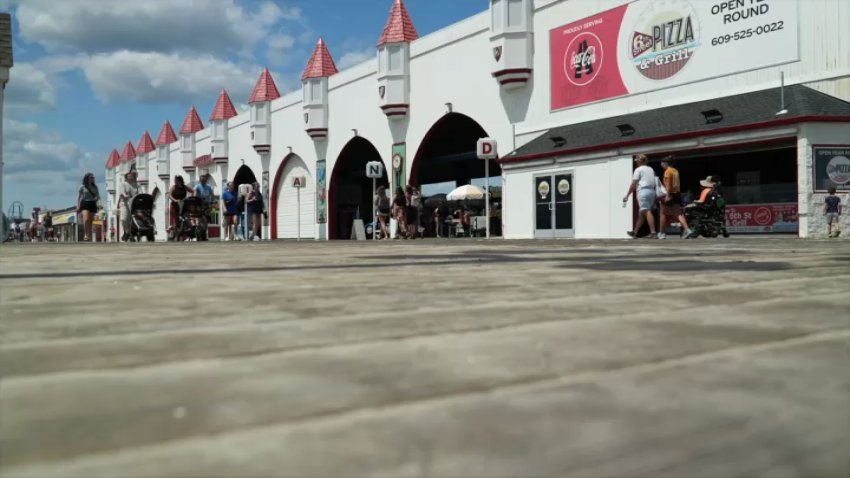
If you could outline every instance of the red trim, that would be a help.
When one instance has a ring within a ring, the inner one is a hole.
[[[793,117],[714,129],[707,131],[698,131],[624,141],[571,149],[567,149],[507,158],[499,158],[498,163],[512,163],[589,152],[607,149],[614,147],[623,147],[701,137],[713,136],[721,134],[767,128],[809,122],[822,122],[826,123],[841,122],[850,122],[850,116],[834,116],[830,117],[811,115]]]
[[[512,74],[529,74],[533,72],[533,70],[528,68],[517,68],[513,69],[505,69],[497,71],[492,73],[492,76],[496,78],[507,75]]]
[[[384,110],[392,108],[408,108],[410,104],[387,104],[379,107],[383,110]]]
[[[310,129],[308,129],[304,130],[308,133],[315,132],[328,132],[328,129],[326,128],[314,128]]]
[[[298,155],[294,153],[289,153],[283,159],[276,172],[272,188],[272,197],[267,199],[270,205],[270,210],[271,220],[270,218],[271,236],[272,240],[278,239],[277,234],[277,210],[278,206],[277,202],[278,194],[278,186],[283,170],[290,159],[294,157],[298,157]]]
[[[392,116],[405,116],[407,115],[407,111],[403,111],[405,112],[389,112],[384,114],[389,117]]]
[[[526,84],[529,80],[529,78],[512,78],[514,79],[500,80],[499,79],[499,83],[502,85],[510,84],[515,83],[521,83]]]

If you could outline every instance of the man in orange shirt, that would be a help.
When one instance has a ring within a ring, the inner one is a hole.
[[[663,180],[664,186],[668,193],[661,203],[659,239],[665,239],[667,227],[672,216],[674,222],[678,221],[681,226],[683,232],[688,231],[689,227],[681,209],[681,198],[680,179],[678,170],[672,166],[672,156],[667,156],[661,160],[661,165],[664,171]]]

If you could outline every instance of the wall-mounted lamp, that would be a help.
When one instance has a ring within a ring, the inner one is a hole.
[[[621,125],[617,125],[617,127],[623,137],[629,136],[633,135],[636,131],[634,127],[633,127],[629,124],[619,124]]]
[[[293,152],[293,148],[291,146],[287,146],[288,149],[290,154]]]
[[[451,102],[449,102],[445,103],[445,104],[448,113],[452,113],[453,111],[453,106]]]
[[[718,123],[723,120],[723,115],[719,110],[715,109],[700,112],[704,117],[706,121],[706,124],[713,124]]]
[[[550,137],[550,139],[553,143],[553,148],[560,148],[566,145],[566,139],[562,137]]]
[[[355,137],[358,136],[358,130],[356,129],[352,129],[352,131]]]

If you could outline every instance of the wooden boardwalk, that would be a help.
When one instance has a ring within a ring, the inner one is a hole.
[[[847,476],[850,457],[850,372],[850,249],[847,242],[760,238],[719,241],[408,242],[404,243],[251,243],[0,246],[0,477],[466,476],[687,477],[766,476]]]

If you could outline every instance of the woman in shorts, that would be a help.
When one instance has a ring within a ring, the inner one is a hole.
[[[78,191],[77,206],[76,210],[82,216],[82,220],[84,227],[84,241],[91,241],[92,223],[97,210],[97,204],[100,199],[98,189],[95,183],[95,178],[94,174],[89,172],[85,174],[81,186]]]

